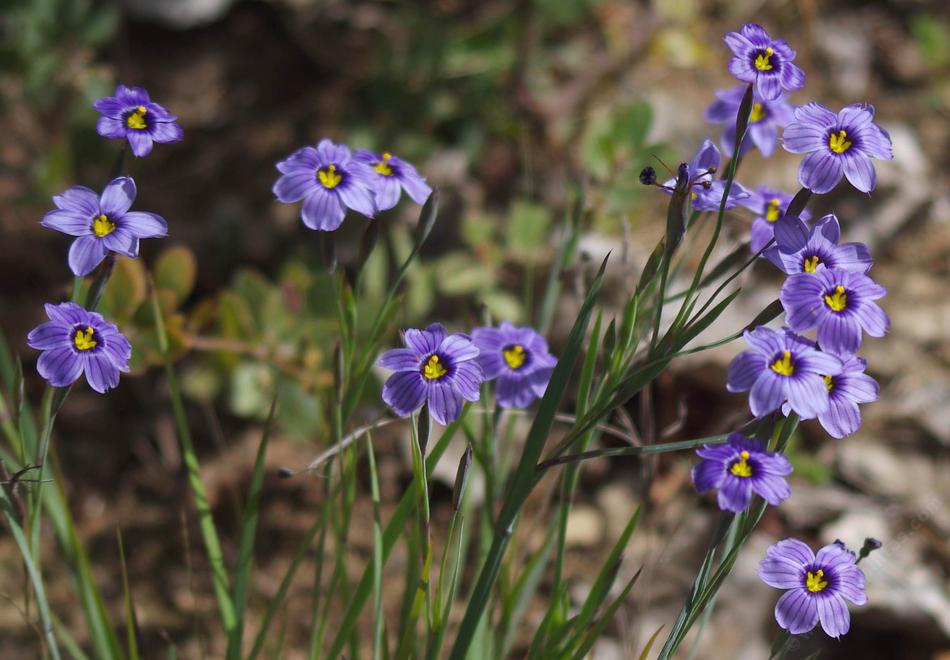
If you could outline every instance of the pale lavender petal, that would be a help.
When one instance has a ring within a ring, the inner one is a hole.
[[[69,347],[63,347],[44,351],[40,356],[37,362],[37,372],[54,387],[65,387],[70,385],[78,379],[82,372],[82,361],[73,349]]]
[[[800,164],[798,174],[799,180],[802,185],[815,193],[822,194],[831,191],[840,180],[843,173],[841,159],[837,157],[828,151],[822,149],[808,154]]]
[[[27,337],[28,345],[34,349],[47,350],[59,347],[69,346],[71,342],[70,333],[71,329],[60,322],[54,321],[49,321],[41,324],[32,330]]]
[[[383,401],[392,408],[395,413],[400,416],[407,416],[422,406],[426,397],[427,389],[423,381],[423,376],[417,371],[404,371],[393,374],[384,384],[382,395]]]
[[[308,228],[323,231],[332,231],[336,229],[342,224],[346,211],[338,196],[318,187],[304,200],[301,217],[304,223]]]
[[[71,246],[68,255],[68,263],[75,276],[84,276],[91,272],[106,257],[106,250],[103,242],[93,235],[78,237]]]
[[[462,396],[450,383],[437,381],[429,383],[428,392],[428,405],[430,413],[433,419],[440,424],[447,425],[459,418],[462,406]]]
[[[153,139],[146,131],[140,130],[131,130],[127,132],[127,137],[133,154],[137,157],[145,157],[151,152],[153,145]]]
[[[465,361],[455,365],[455,369],[452,375],[454,384],[456,388],[463,398],[472,402],[478,401],[480,397],[480,385],[484,377],[480,366],[474,361]]]
[[[100,136],[112,139],[121,139],[126,137],[127,133],[127,129],[122,119],[105,116],[97,118],[96,131]]]
[[[775,607],[775,617],[778,625],[794,635],[808,632],[814,629],[819,619],[818,607],[814,598],[803,588],[786,591],[779,599]]]
[[[876,175],[875,170],[870,160],[867,156],[855,149],[851,149],[845,154],[843,154],[843,167],[845,175],[850,183],[858,190],[862,192],[869,192],[875,189],[876,185]]]
[[[109,182],[104,189],[99,200],[99,207],[102,213],[114,220],[126,213],[131,206],[137,194],[135,182],[131,177],[118,177]]]
[[[387,351],[381,355],[377,362],[377,366],[397,372],[406,371],[418,371],[421,366],[420,356],[416,355],[414,351],[404,348],[398,348]]]
[[[826,596],[816,598],[819,618],[823,629],[830,637],[837,638],[847,633],[850,627],[850,616],[844,600],[835,592]]]
[[[91,233],[91,224],[93,216],[84,214],[73,210],[57,209],[46,213],[40,223],[42,226],[59,231],[68,235],[77,236],[87,235]]]

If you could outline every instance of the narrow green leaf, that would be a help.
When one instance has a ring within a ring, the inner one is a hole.
[[[244,626],[244,617],[247,599],[247,588],[253,563],[253,551],[263,483],[266,453],[273,424],[279,393],[275,392],[260,440],[248,490],[243,515],[238,556],[234,577],[233,599],[235,615],[235,625],[228,641],[227,657],[239,660],[242,656],[242,642]]]
[[[127,640],[128,657],[132,660],[138,660],[139,656],[138,651],[138,625],[133,602],[129,585],[124,548],[121,531],[118,527],[116,533],[119,554],[124,600],[124,610]]]

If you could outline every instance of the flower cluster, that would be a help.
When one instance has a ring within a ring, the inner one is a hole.
[[[281,174],[272,189],[278,200],[285,203],[302,202],[301,219],[308,228],[323,231],[335,231],[342,223],[348,208],[372,219],[379,212],[393,208],[398,202],[403,190],[418,204],[423,204],[432,192],[431,188],[411,164],[387,152],[379,154],[359,149],[354,155],[348,146],[323,139],[315,146],[303,147],[275,165]]]
[[[394,372],[385,382],[381,396],[397,415],[406,417],[426,404],[433,419],[445,426],[460,417],[464,401],[476,402],[480,397],[480,387],[483,382],[496,381],[495,398],[501,408],[526,408],[543,395],[557,360],[550,353],[545,338],[532,328],[515,326],[503,321],[499,327],[478,327],[470,335],[462,333],[448,334],[442,324],[434,323],[423,330],[407,329],[403,335],[405,347],[386,351],[377,361],[378,366]]]
[[[704,115],[709,122],[725,125],[720,144],[730,158],[740,159],[755,146],[764,158],[773,154],[781,131],[784,150],[802,156],[797,175],[803,188],[797,195],[763,186],[751,191],[733,180],[728,198],[723,203],[726,181],[715,176],[720,169],[720,153],[708,138],[687,168],[693,210],[715,211],[740,205],[754,212],[749,247],[787,275],[779,296],[785,315],[785,326],[776,330],[759,325],[743,333],[749,347],[729,364],[727,388],[730,392],[748,392],[751,414],[758,419],[759,437],[769,438],[773,423],[767,416],[790,415],[817,420],[829,435],[840,439],[855,432],[862,422],[859,406],[877,400],[880,387],[866,372],[867,362],[856,355],[865,335],[882,338],[888,330],[889,319],[877,302],[887,292],[867,274],[874,262],[865,244],[841,242],[839,218],[830,213],[813,224],[804,205],[812,195],[830,192],[844,176],[859,192],[871,192],[877,183],[872,159],[892,159],[890,136],[874,122],[874,108],[865,104],[853,104],[836,113],[813,101],[794,108],[786,94],[804,88],[805,73],[793,63],[796,54],[784,40],[773,39],[760,25],[748,24],[724,38],[733,55],[727,67],[744,85],[719,91]],[[824,547],[815,555],[804,543],[790,538],[770,548],[759,572],[763,582],[787,590],[776,605],[776,621],[793,635],[811,630],[819,623],[834,638],[848,632],[849,617],[844,598],[858,605],[865,602],[863,573],[856,567],[856,556],[839,543]],[[716,490],[719,508],[735,514],[747,509],[754,494],[776,506],[792,494],[785,477],[793,471],[788,459],[758,440],[733,432],[723,444],[707,445],[696,452],[700,460],[692,470],[693,483],[700,492]],[[676,180],[659,186],[671,194]],[[656,185],[653,177],[643,182]]]
[[[118,176],[108,183],[100,195],[85,186],[74,186],[52,198],[56,208],[46,213],[41,221],[42,226],[76,237],[68,251],[68,265],[75,276],[83,277],[93,272],[109,255],[118,254],[137,259],[140,239],[167,236],[167,223],[161,216],[150,212],[130,210],[137,194],[136,184],[130,176]],[[37,371],[53,387],[69,387],[84,374],[91,389],[101,393],[118,386],[120,372],[128,372],[132,346],[115,324],[107,322],[102,315],[72,302],[45,306],[49,321],[42,323],[28,334],[28,345],[42,352],[37,363]],[[144,157],[150,153],[154,143],[178,142],[184,134],[175,117],[161,105],[152,101],[147,91],[137,87],[130,88],[119,84],[114,96],[98,99],[92,106],[102,114],[96,125],[99,135],[113,139],[127,139],[135,157]],[[103,286],[111,271],[109,267],[99,270],[99,285]]]

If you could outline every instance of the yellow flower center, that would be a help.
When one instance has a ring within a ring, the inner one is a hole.
[[[503,349],[503,359],[510,368],[516,370],[522,367],[528,355],[520,344],[516,344],[507,348]]]
[[[433,354],[428,359],[423,368],[423,375],[426,379],[435,380],[441,378],[447,374],[447,370],[444,365],[440,362],[440,358],[437,354]]]
[[[767,113],[763,107],[761,103],[755,102],[752,107],[750,115],[750,122],[757,122],[762,121],[766,117]]]
[[[126,123],[129,128],[141,130],[147,128],[147,125],[143,116],[147,113],[147,108],[144,106],[139,106],[130,114],[126,117]]]
[[[110,234],[116,229],[116,224],[108,218],[106,214],[101,214],[93,218],[92,230],[96,237],[101,238]]]
[[[790,351],[785,350],[782,357],[776,360],[773,363],[770,368],[777,373],[784,376],[791,376],[794,374],[795,370]]]
[[[805,258],[803,262],[803,271],[807,273],[814,273],[820,263],[820,259],[818,255],[812,255],[812,256]]]
[[[730,471],[733,475],[744,478],[748,478],[752,476],[752,468],[747,461],[750,455],[748,451],[744,450],[740,452],[740,459],[732,464],[730,468]]]
[[[323,186],[328,189],[332,189],[339,185],[342,180],[342,175],[337,172],[335,165],[331,164],[327,168],[317,170],[317,177]]]
[[[839,154],[846,152],[852,145],[852,141],[847,140],[847,132],[842,129],[836,134],[832,133],[829,137],[829,146],[832,151]]]
[[[833,377],[829,375],[823,375],[823,377],[827,391],[830,393],[833,389],[834,385]]]
[[[768,47],[757,55],[754,64],[757,70],[762,71],[768,71],[774,69],[770,59],[774,52],[772,48]]]
[[[384,152],[382,155],[382,160],[374,166],[375,171],[382,175],[387,176],[392,176],[393,172],[391,168],[388,164],[388,162],[392,157],[390,153]]]
[[[771,223],[777,222],[780,216],[780,206],[781,202],[779,198],[773,198],[768,203],[765,216],[766,220]]]
[[[94,330],[91,326],[87,326],[85,331],[77,327],[73,340],[75,348],[80,351],[85,351],[93,349],[97,345],[97,341],[94,340]]]
[[[833,293],[825,295],[824,299],[828,307],[835,312],[841,312],[847,307],[847,295],[843,286],[837,285]]]
[[[813,573],[810,571],[807,572],[806,581],[806,588],[811,592],[815,593],[820,592],[828,586],[828,580],[822,580],[824,573],[822,569],[819,569]]]

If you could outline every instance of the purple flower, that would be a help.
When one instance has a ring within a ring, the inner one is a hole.
[[[46,304],[45,309],[50,321],[42,323],[28,334],[28,343],[30,347],[43,351],[38,360],[37,369],[40,375],[55,387],[66,387],[72,384],[84,373],[89,384],[96,392],[103,393],[117,386],[119,381],[119,372],[128,372],[131,353],[131,344],[115,325],[104,320],[101,314],[90,312],[75,303],[67,302],[56,305]]]
[[[777,409],[787,400],[793,410],[803,418],[810,419],[827,410],[829,406],[829,396],[823,376],[828,375],[835,376],[841,373],[841,362],[837,357],[819,351],[812,342],[785,329],[778,331],[760,326],[751,331],[744,332],[744,338],[753,349],[739,354],[729,365],[727,387],[729,392],[742,392],[751,390],[749,400],[751,411],[757,418]]]
[[[301,216],[305,225],[313,230],[333,231],[341,225],[348,207],[372,219],[378,210],[374,196],[377,175],[369,166],[353,158],[349,148],[344,145],[337,145],[325,138],[315,147],[306,146],[275,165],[282,174],[271,189],[281,202],[292,203],[303,200]]]
[[[170,143],[180,141],[183,137],[183,129],[177,122],[176,116],[172,115],[161,105],[150,100],[148,92],[144,88],[135,87],[129,88],[121,84],[116,87],[115,96],[100,98],[93,103],[93,107],[103,115],[98,119],[96,128],[99,135],[113,139],[127,139],[135,157],[144,157],[150,153],[154,143]]]
[[[132,177],[119,177],[108,183],[100,196],[84,186],[73,186],[60,195],[52,197],[57,209],[47,212],[40,224],[46,227],[77,237],[69,250],[68,262],[73,273],[77,276],[84,276],[92,271],[110,251],[134,258],[138,257],[139,239],[167,236],[167,224],[163,218],[153,213],[129,210],[136,196],[136,187]]]
[[[354,153],[353,160],[366,164],[373,172],[375,198],[378,210],[383,211],[395,207],[399,200],[401,191],[405,190],[415,203],[423,205],[432,192],[432,188],[427,184],[425,178],[420,175],[413,165],[387,152],[379,155],[367,150],[359,150]]]
[[[424,330],[409,329],[404,332],[405,348],[389,350],[380,357],[377,365],[395,372],[384,384],[382,398],[399,416],[407,416],[427,402],[432,418],[444,425],[458,419],[464,400],[475,402],[479,399],[479,389],[484,377],[481,368],[475,359],[480,353],[467,334],[459,333],[448,335],[441,324],[433,323]]]
[[[816,193],[826,193],[833,189],[844,174],[854,187],[863,192],[870,192],[876,187],[876,174],[870,158],[889,160],[893,158],[891,141],[887,132],[873,123],[874,107],[867,104],[855,104],[847,106],[836,115],[830,109],[813,102],[795,109],[795,121],[787,126],[783,133],[783,146],[788,152],[809,154],[800,162],[798,175],[801,185]]]
[[[502,322],[499,328],[481,327],[472,331],[473,341],[480,351],[477,360],[483,371],[486,380],[497,380],[495,395],[499,405],[504,408],[527,408],[534,400],[543,396],[557,360],[549,351],[545,338],[530,327],[517,327],[508,322]]]
[[[727,444],[706,445],[695,453],[702,459],[692,470],[692,478],[698,491],[703,492],[718,488],[718,504],[720,509],[737,513],[743,511],[749,504],[753,491],[774,506],[785,500],[791,492],[785,477],[792,472],[792,466],[786,457],[778,452],[767,452],[761,443],[738,433],[731,433]]]
[[[837,244],[840,237],[840,226],[835,214],[828,214],[820,219],[811,229],[805,245],[799,250],[792,252],[784,252],[775,246],[769,248],[762,254],[781,270],[790,275],[801,273],[813,273],[822,268],[838,268],[865,274],[873,264],[869,248],[864,243],[851,243]]]
[[[772,189],[766,186],[759,186],[755,191],[751,191],[749,197],[742,200],[740,204],[757,214],[752,223],[750,231],[750,248],[753,253],[759,252],[776,236],[776,232],[784,223],[783,217],[794,196],[790,194]],[[799,217],[802,222],[809,220],[812,214],[804,209]]]
[[[864,573],[856,566],[856,556],[839,541],[820,548],[816,556],[808,546],[799,540],[789,538],[770,546],[759,568],[759,578],[769,586],[787,590],[779,599],[775,607],[775,618],[780,627],[795,635],[809,632],[820,622],[825,633],[836,638],[847,633],[850,627],[850,618],[845,599],[860,606],[867,602]]]
[[[745,154],[755,145],[765,158],[773,154],[778,141],[777,128],[785,126],[793,120],[795,110],[783,94],[773,100],[763,100],[754,95],[749,122],[747,139],[743,141],[741,153]],[[741,85],[727,90],[716,91],[717,100],[707,107],[704,116],[707,122],[725,124],[721,142],[724,153],[729,157],[733,156],[736,137],[736,121],[740,105],[746,90],[745,86]]]
[[[711,140],[706,139],[700,149],[688,165],[689,186],[691,191],[691,204],[693,209],[700,211],[714,211],[718,212],[724,192],[725,182],[721,180],[713,180],[713,174],[718,170],[721,158],[719,150]],[[726,209],[733,208],[741,200],[746,198],[750,194],[738,181],[733,181],[726,204]],[[659,188],[667,194],[671,194],[676,182],[675,178],[667,181]]]
[[[824,376],[830,399],[830,406],[827,412],[818,414],[818,419],[822,426],[832,437],[840,439],[855,432],[861,424],[861,416],[858,404],[876,402],[879,394],[879,384],[865,373],[866,361],[862,358],[852,356],[842,359],[842,371],[838,376]]]
[[[743,83],[755,83],[755,90],[763,100],[772,100],[778,98],[783,89],[789,91],[799,90],[804,86],[805,75],[801,68],[791,62],[796,58],[796,52],[790,48],[785,40],[773,40],[763,28],[756,24],[744,24],[739,32],[730,32],[724,38],[725,43],[732,50],[733,54],[728,66],[731,73]]]
[[[884,337],[889,327],[888,315],[873,301],[886,295],[886,289],[864,274],[839,268],[825,268],[812,273],[802,273],[790,276],[783,285],[779,298],[785,310],[788,325],[793,330],[801,332],[818,326],[817,341],[822,350],[838,354],[853,354],[860,348],[863,330],[873,337]]]

